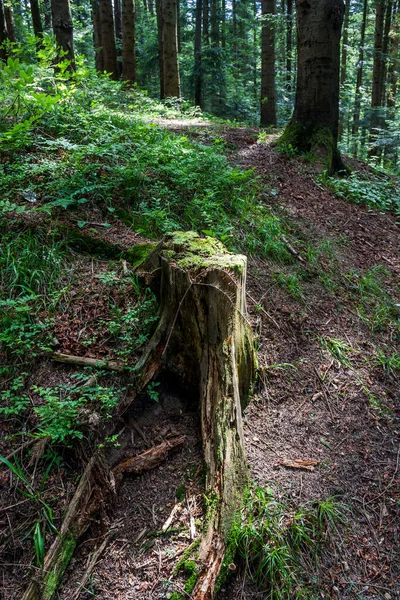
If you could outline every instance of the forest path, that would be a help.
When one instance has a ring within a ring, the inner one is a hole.
[[[271,135],[264,144],[257,141],[259,130],[246,128],[190,126],[177,122],[159,123],[200,143],[221,145],[231,163],[245,169],[253,169],[260,178],[260,194],[271,211],[282,219],[288,232],[286,241],[296,253],[293,265],[286,265],[256,257],[249,257],[249,315],[258,334],[261,389],[246,411],[245,425],[246,447],[252,477],[260,486],[276,482],[293,501],[302,503],[333,495],[350,509],[336,547],[328,548],[322,559],[319,573],[322,583],[321,597],[340,598],[395,598],[400,592],[400,562],[396,557],[399,546],[399,467],[400,439],[399,408],[400,404],[399,375],[390,360],[399,350],[399,314],[393,305],[400,302],[399,228],[393,215],[380,213],[342,200],[314,180],[318,174],[315,163],[283,156],[270,145]],[[239,576],[221,598],[254,600],[259,595]],[[320,463],[314,472],[282,467],[282,460],[315,459]],[[351,159],[351,167],[362,172],[368,171],[365,164]]]

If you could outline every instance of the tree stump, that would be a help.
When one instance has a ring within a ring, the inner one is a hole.
[[[197,392],[200,402],[202,439],[207,470],[207,487],[210,500],[207,530],[200,548],[200,558],[204,567],[192,596],[197,600],[209,599],[213,596],[215,583],[223,562],[226,542],[230,534],[234,516],[241,503],[247,476],[241,413],[251,390],[256,367],[256,356],[251,329],[246,319],[245,289],[247,260],[245,256],[230,254],[220,242],[213,238],[201,238],[194,232],[177,232],[165,238],[154,250],[140,270],[155,273],[160,291],[160,321],[143,361],[163,365],[176,374],[184,384]]]

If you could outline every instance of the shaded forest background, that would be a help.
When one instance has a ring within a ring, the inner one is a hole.
[[[2,55],[17,55],[25,62],[46,61],[53,50],[54,35],[64,51],[63,57],[73,62],[67,68],[83,65],[83,58],[100,72],[107,71],[113,79],[123,78],[130,84],[137,84],[153,97],[170,98],[170,103],[180,106],[186,102],[218,117],[253,124],[260,124],[266,127],[283,126],[289,119],[293,109],[296,77],[296,4],[290,0],[275,1],[223,0],[156,0],[99,0],[75,0],[69,4],[67,0],[31,0],[4,0],[1,37],[4,42]],[[340,131],[339,138],[340,150],[349,155],[369,160],[393,172],[398,168],[398,148],[400,127],[397,97],[399,28],[399,0],[347,0],[342,34],[341,53]]]

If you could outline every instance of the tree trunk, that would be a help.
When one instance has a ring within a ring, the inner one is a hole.
[[[104,65],[104,71],[110,74],[111,79],[118,80],[117,59],[114,29],[113,10],[111,0],[99,0],[99,11],[101,34],[102,49]]]
[[[361,102],[361,91],[363,79],[364,52],[366,25],[368,12],[368,0],[364,0],[363,9],[363,15],[360,39],[359,54],[357,68],[355,98],[353,120],[352,133],[354,140],[354,147],[353,152],[355,156],[357,156],[358,148],[358,142],[356,138],[358,133],[360,116]]]
[[[177,20],[177,0],[162,0],[162,9],[163,53],[164,58],[163,62],[164,74],[164,91],[165,97],[180,97],[180,82],[178,60]]]
[[[43,37],[43,29],[41,19],[39,4],[39,0],[30,0],[31,14],[32,18],[32,22],[34,34],[39,40]]]
[[[202,107],[202,59],[201,52],[202,30],[202,0],[196,0],[195,34],[194,55],[194,102],[196,106]]]
[[[203,0],[203,36],[204,42],[207,46],[209,43],[209,0]]]
[[[123,68],[122,59],[123,28],[122,19],[123,19],[121,5],[121,0],[113,0],[114,13],[115,33],[116,44],[117,62],[117,66],[118,76],[121,76]]]
[[[7,56],[7,51],[3,45],[9,38],[5,12],[4,1],[0,0],[0,60],[6,60]]]
[[[281,143],[288,144],[300,151],[314,151],[324,159],[329,173],[345,169],[337,147],[339,111],[340,37],[344,13],[344,4],[342,0],[296,0],[298,64],[295,106],[292,118],[280,139]]]
[[[371,107],[373,108],[381,105],[382,90],[382,85],[383,65],[384,61],[383,54],[383,34],[384,26],[385,4],[385,0],[378,0],[376,8],[375,34],[374,45],[374,54],[373,73],[372,88]]]
[[[292,42],[293,34],[292,36],[293,26],[293,5],[292,0],[287,0],[286,28],[286,77],[287,87],[288,91],[291,91],[292,83]]]
[[[62,60],[66,59],[70,61],[70,70],[75,70],[73,39],[73,26],[69,0],[51,0],[53,28],[57,44],[65,54],[59,59]]]
[[[260,125],[263,127],[272,126],[276,126],[276,104],[275,81],[275,26],[274,22],[275,10],[275,0],[262,0],[261,4],[262,16],[262,44],[261,57],[262,61],[261,74],[261,118]]]
[[[165,67],[164,64],[164,53],[163,32],[164,28],[163,21],[163,0],[156,0],[157,31],[158,37],[158,49],[159,71],[160,93],[160,98],[164,99],[166,95],[165,93],[164,78]]]
[[[101,38],[101,27],[99,3],[100,0],[91,0],[92,13],[93,31],[93,38],[95,53],[95,66],[96,70],[102,73],[104,72],[104,58],[102,45]]]
[[[7,28],[8,36],[9,40],[14,43],[16,42],[15,31],[14,20],[13,15],[13,11],[12,6],[8,5],[6,6],[5,7],[5,16]]]
[[[136,80],[135,40],[135,0],[122,0],[122,39],[123,43],[122,48],[122,79],[133,85]]]
[[[382,81],[381,87],[382,89],[380,102],[383,107],[386,102],[386,92],[388,75],[389,51],[391,24],[393,8],[393,4],[392,0],[388,0],[386,9],[384,30],[383,41],[383,58]]]
[[[346,0],[345,9],[345,14],[343,28],[342,52],[341,69],[340,82],[343,86],[346,80],[347,59],[348,43],[348,33],[350,13],[350,0]]]
[[[210,27],[211,25],[210,37],[211,45],[215,47],[219,47],[220,41],[219,29],[218,6],[218,0],[210,0]]]

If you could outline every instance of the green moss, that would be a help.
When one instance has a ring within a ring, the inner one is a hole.
[[[179,592],[174,592],[171,597],[170,600],[184,600],[184,595]]]
[[[184,566],[187,562],[189,558],[196,548],[200,545],[201,540],[200,538],[196,540],[186,549],[181,558],[176,565],[174,569],[173,574],[176,575]],[[193,561],[188,561],[191,562]]]
[[[44,588],[42,596],[43,600],[51,600],[57,589],[61,579],[73,555],[76,545],[76,539],[70,534],[66,534],[61,543],[54,569],[46,574],[45,579]]]
[[[133,246],[126,251],[124,255],[127,261],[135,268],[139,267],[145,260],[149,255],[151,251],[155,248],[156,244],[150,243],[145,243],[141,244],[137,244]]]
[[[78,230],[71,226],[59,223],[57,224],[56,237],[60,237],[64,238],[69,246],[79,251],[82,251],[92,255],[108,258],[113,258],[121,256],[123,249],[116,244],[107,241],[93,236],[88,233]]]
[[[192,593],[197,581],[198,577],[198,573],[197,568],[188,579],[185,585],[185,592],[189,595]]]
[[[177,489],[175,494],[176,498],[179,502],[183,500],[185,496],[185,484],[181,484]]]
[[[210,237],[201,237],[194,231],[186,232],[175,232],[169,235],[166,241],[164,252],[169,259],[174,261],[178,267],[186,270],[191,269],[215,267],[224,269],[228,269],[233,272],[238,276],[242,275],[246,265],[246,260],[244,256],[231,254],[218,239]]]

